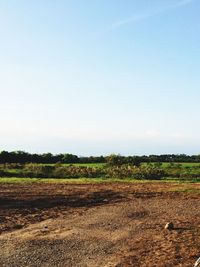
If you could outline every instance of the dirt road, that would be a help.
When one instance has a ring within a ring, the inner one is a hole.
[[[180,266],[191,267],[200,255],[200,194],[194,193],[169,192],[180,187],[179,185],[161,184],[149,184],[118,184],[84,185],[44,184],[23,185],[5,184],[0,186],[0,228],[1,232],[0,239],[0,266],[5,267],[45,266],[88,267],[99,267],[156,266],[161,267]],[[165,224],[171,221],[175,224],[175,229],[171,231],[164,230]],[[185,188],[200,188],[200,185],[186,185]]]

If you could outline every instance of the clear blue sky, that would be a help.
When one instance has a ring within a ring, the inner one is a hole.
[[[68,152],[80,155],[95,155],[117,153],[125,154],[180,153],[196,154],[200,153],[200,37],[200,0],[194,0],[48,0],[0,0],[0,94],[1,98],[0,113],[0,150],[25,150],[31,152]]]

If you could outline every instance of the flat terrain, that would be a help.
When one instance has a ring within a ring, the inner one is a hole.
[[[0,183],[0,266],[5,267],[45,266],[82,267],[102,267],[155,266],[162,267],[179,266],[192,267],[200,254],[200,184],[149,183],[119,183],[94,184],[80,185],[76,184],[36,183],[32,184],[28,183]],[[175,227],[173,231],[163,230],[166,222],[173,222]]]

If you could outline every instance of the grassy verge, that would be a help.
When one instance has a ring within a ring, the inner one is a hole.
[[[184,180],[173,178],[157,180],[142,180],[130,178],[122,178],[124,179],[116,178],[67,178],[63,179],[47,178],[28,178],[8,177],[0,177],[0,183],[42,183],[40,182],[49,183],[56,183],[77,184],[87,184],[108,183],[178,183],[182,184],[189,183],[200,183],[200,178],[198,179],[194,179]]]
[[[139,180],[128,178],[123,179],[117,178],[67,178],[63,179],[47,178],[29,178],[7,177],[4,177],[0,178],[0,183],[42,183],[40,182],[49,183],[57,183],[76,184],[88,184],[107,183],[144,183],[151,182],[148,180]]]
[[[172,188],[167,191],[170,192],[175,192],[187,194],[200,194],[200,188],[190,188],[178,187],[176,188]]]

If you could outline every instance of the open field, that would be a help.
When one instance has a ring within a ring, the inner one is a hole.
[[[72,164],[68,163],[63,163],[58,165],[67,166],[77,166],[94,167],[101,168],[106,166],[106,163],[70,163]],[[177,165],[181,165],[183,167],[187,167],[200,166],[200,163],[192,162],[182,162],[180,163],[174,162],[173,161],[172,164]],[[171,163],[169,162],[161,162],[162,166],[165,167],[169,166]],[[48,164],[38,163],[40,164],[34,163],[36,165],[40,165],[53,166],[57,164]],[[142,165],[148,165],[148,163],[142,163]],[[157,163],[151,162],[151,164],[155,164]]]
[[[66,166],[77,166],[88,167],[92,167],[101,168],[105,166],[107,164],[105,163],[71,163],[73,164],[67,163],[63,163],[59,165]],[[39,164],[42,165],[44,165],[53,166],[57,164]]]
[[[38,183],[0,183],[0,248],[0,266],[8,267],[39,266],[81,266],[104,267],[151,266],[167,267],[174,266],[193,266],[195,261],[200,255],[200,184],[182,184],[157,182],[133,183],[71,184],[59,183]],[[164,230],[165,224],[172,221],[176,227],[173,231]]]
[[[75,163],[73,164],[65,163],[60,165],[65,166],[77,166],[94,167],[101,168],[106,166],[106,163]],[[162,167],[166,167],[170,165],[170,164],[174,164],[175,166],[177,165],[181,165],[183,167],[196,167],[194,166],[198,167],[199,166],[200,168],[200,163],[192,162],[183,162],[179,163],[175,162],[172,163],[168,162],[161,162],[162,166]],[[39,164],[42,165],[47,165],[52,166],[56,164]],[[142,165],[148,165],[148,163],[142,163]],[[152,162],[151,164],[157,164],[153,162]]]
[[[165,167],[169,166],[171,164],[177,165],[181,165],[183,167],[187,167],[200,166],[200,163],[194,162],[179,162],[181,163],[175,162],[171,162],[173,163],[167,162],[161,162],[162,166]],[[106,163],[75,163],[71,164],[67,163],[64,163],[60,165],[67,166],[72,166],[70,165],[77,166],[83,166],[94,167],[98,167],[100,168],[106,166]],[[39,164],[42,165],[47,165],[51,166],[56,164]],[[148,163],[141,163],[144,165],[148,165]],[[156,164],[155,162],[151,162],[151,164]]]
[[[161,162],[162,166],[162,167],[166,168],[166,167],[170,166],[170,164],[174,165],[176,168],[176,165],[178,165],[182,167],[192,167],[190,168],[195,167],[200,167],[200,163],[192,162],[187,163],[189,162],[183,162],[179,163],[175,162],[169,163],[171,162]],[[148,165],[148,163],[143,163],[143,165]],[[155,165],[158,163],[153,163],[153,162],[149,164],[155,164]]]

